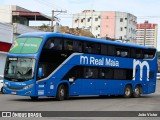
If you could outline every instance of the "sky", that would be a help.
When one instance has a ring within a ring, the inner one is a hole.
[[[59,23],[64,26],[68,26],[72,27],[72,14],[79,13],[84,10],[106,11],[117,11],[130,13],[136,16],[137,16],[137,23],[144,23],[145,20],[149,21],[149,23],[154,23],[158,24],[158,28],[160,29],[160,11],[159,7],[160,3],[160,0],[1,0],[1,4],[0,5],[17,5],[25,8],[32,11],[36,11],[41,12],[49,16],[51,16],[51,11],[54,10],[63,10],[63,11],[67,10],[67,13],[55,13],[56,17],[60,18]],[[51,24],[48,22],[32,22],[29,24],[38,25],[42,25],[43,23],[47,24]],[[159,29],[157,39],[158,37],[158,42],[157,46],[159,51],[160,51],[160,31]]]

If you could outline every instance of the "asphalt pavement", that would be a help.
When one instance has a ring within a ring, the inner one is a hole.
[[[33,101],[28,97],[14,95],[0,94],[0,111],[160,111],[160,80],[157,81],[157,86],[155,94],[143,95],[139,98],[131,98],[127,99],[122,97],[116,96],[100,97],[96,96],[84,97],[73,97],[68,100],[62,101],[58,101],[54,98],[41,98],[37,101]],[[129,119],[127,117],[123,118],[117,117],[116,118],[112,117],[79,117],[73,118],[69,117],[65,118],[61,117],[57,117],[51,118],[53,117],[49,117],[45,119],[52,119],[63,120],[63,119],[67,120],[84,119],[88,120],[97,119],[99,120],[104,119],[110,119],[117,120],[121,119],[125,120]],[[132,117],[134,118],[129,118],[130,120],[134,119],[138,119],[150,120],[151,118],[155,120],[155,119],[159,120],[160,118],[156,117]],[[38,118],[40,119],[44,119],[44,118]],[[16,118],[12,118],[10,119],[14,119]],[[31,119],[35,119],[37,118],[33,118]]]

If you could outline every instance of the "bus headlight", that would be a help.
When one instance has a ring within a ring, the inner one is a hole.
[[[31,85],[24,86],[23,89],[27,89],[31,88],[34,84],[29,84]]]

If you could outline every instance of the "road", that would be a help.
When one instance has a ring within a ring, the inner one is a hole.
[[[29,97],[19,96],[12,95],[0,94],[0,111],[160,111],[160,79],[157,83],[157,88],[155,93],[154,94],[146,95],[141,96],[143,97],[137,98],[131,98],[127,99],[122,97],[74,97],[64,101],[58,101],[57,102],[55,98],[41,98],[37,101],[32,101]],[[54,118],[58,120],[62,120],[65,119],[69,120],[75,118]],[[82,118],[80,117],[76,119],[83,119],[90,120],[93,118]],[[121,118],[110,118],[113,119],[118,120]],[[46,119],[53,119],[53,118],[50,117]],[[98,119],[106,119],[102,117]],[[123,118],[123,120],[125,119],[127,120],[127,118]],[[131,120],[135,118],[129,118]],[[158,118],[154,118],[154,120],[156,119],[158,120]],[[92,119],[96,119],[98,118],[94,118]],[[137,119],[141,119],[143,118],[139,118]],[[147,119],[146,117],[145,120]],[[148,120],[150,119],[149,117]]]

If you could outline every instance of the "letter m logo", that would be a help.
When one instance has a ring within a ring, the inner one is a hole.
[[[88,57],[86,56],[80,56],[80,64],[88,64]]]
[[[149,75],[150,67],[147,61],[140,62],[139,60],[135,60],[134,58],[133,63],[133,80],[135,80],[136,72],[136,67],[139,66],[140,66],[140,81],[142,81],[143,71],[144,66],[146,66],[147,70],[147,81],[149,81]]]

